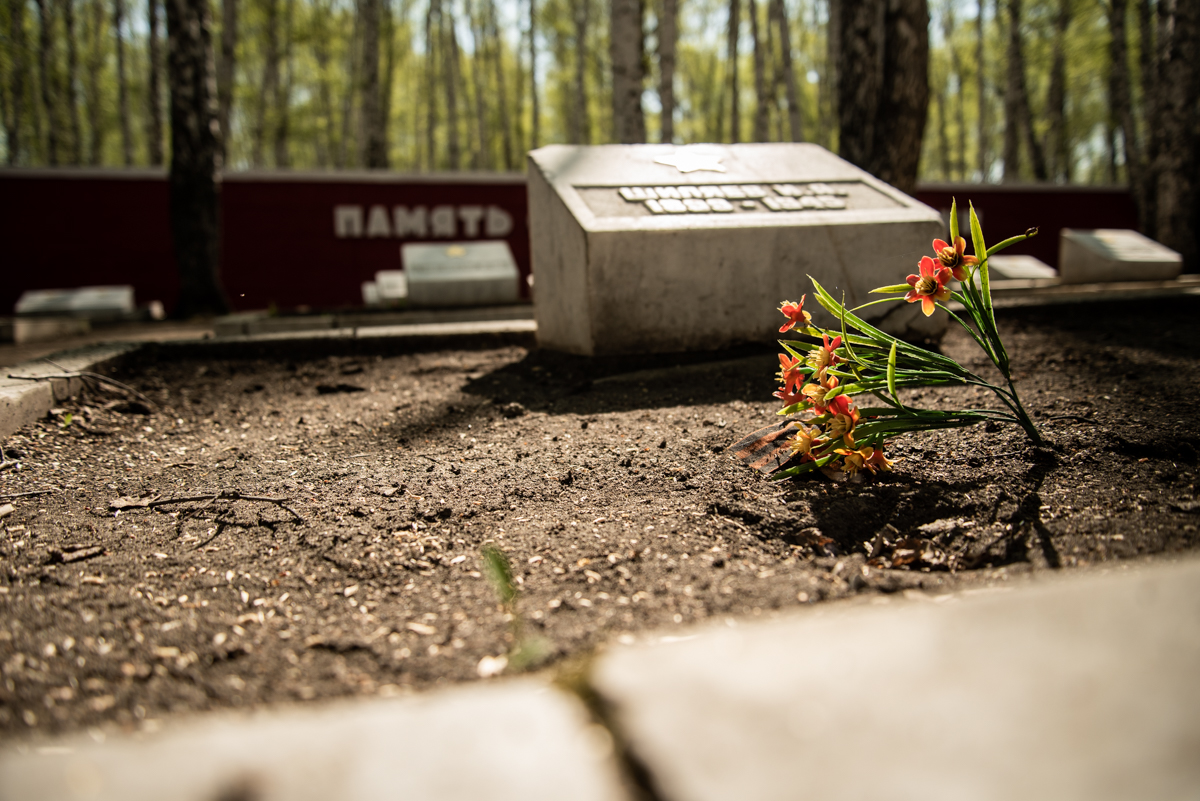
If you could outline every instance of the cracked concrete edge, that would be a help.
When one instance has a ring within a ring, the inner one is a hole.
[[[77,377],[66,378],[48,377],[81,372],[100,372],[141,347],[141,343],[113,343],[96,345],[55,354],[45,360],[23,363],[4,369],[0,384],[0,440],[7,438],[24,426],[43,417],[58,403],[78,393],[83,387],[84,379]],[[48,376],[42,380],[27,379]],[[25,375],[26,379],[10,378]]]
[[[364,799],[408,798],[435,801],[472,801],[483,798],[511,801],[629,801],[618,776],[608,736],[595,725],[577,699],[540,679],[520,678],[443,690],[409,698],[335,702],[315,707],[274,708],[252,713],[220,713],[169,723],[155,733],[105,738],[99,743],[85,733],[40,744],[0,749],[0,801],[92,798],[101,801],[140,801],[168,797],[182,801]]]

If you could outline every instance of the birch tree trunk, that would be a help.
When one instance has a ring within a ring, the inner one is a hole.
[[[52,24],[52,17],[47,5],[48,0],[35,0],[38,11],[39,23],[39,50],[38,71],[42,112],[46,122],[46,146],[47,164],[55,167],[58,163],[59,126],[54,101],[55,89],[50,69],[50,65],[54,60],[51,30]]]
[[[168,81],[170,89],[171,160],[169,174],[170,220],[175,255],[180,277],[180,293],[174,314],[179,318],[226,313],[228,307],[219,283],[218,185],[216,180],[220,162],[214,68],[207,0],[165,0],[168,37]]]
[[[114,0],[113,22],[116,52],[118,91],[118,112],[120,120],[121,141],[123,162],[125,166],[131,166],[133,162],[132,141],[130,126],[130,114],[128,98],[128,84],[125,66],[125,46],[123,30],[124,20],[124,0]]]
[[[1158,37],[1161,93],[1159,99],[1159,148],[1157,156],[1157,239],[1183,256],[1185,272],[1200,271],[1200,242],[1197,235],[1200,223],[1197,168],[1200,164],[1200,121],[1198,113],[1200,97],[1200,11],[1195,0],[1160,0]]]
[[[223,166],[228,163],[228,150],[231,137],[230,120],[233,92],[236,79],[236,52],[238,37],[238,0],[222,0],[222,21],[220,51],[220,59],[218,65],[218,117],[220,132],[220,150]],[[319,49],[324,45],[319,35],[315,46]]]
[[[161,59],[158,14],[158,0],[148,0],[148,57],[149,61],[148,80],[148,115],[147,134],[150,165],[161,166],[163,162],[163,138],[161,96]],[[64,0],[69,6],[73,0]]]
[[[1046,114],[1049,124],[1044,149],[1047,159],[1046,172],[1050,180],[1065,183],[1070,183],[1070,169],[1067,134],[1065,121],[1066,61],[1066,33],[1071,20],[1070,0],[1060,0],[1054,23],[1053,54],[1050,72]]]
[[[739,0],[729,0],[729,9],[727,33],[727,59],[730,118],[730,143],[736,143],[740,142],[740,89],[738,73],[739,65],[738,41],[740,36],[741,13]]]
[[[767,93],[766,78],[766,47],[759,30],[758,9],[756,0],[747,0],[747,9],[751,24],[752,52],[756,103],[753,136],[756,143],[769,141],[770,100]]]
[[[612,74],[612,94],[614,139],[620,143],[640,143],[646,140],[644,115],[641,104],[641,97],[644,86],[644,65],[643,10],[642,0],[611,0],[610,54]]]
[[[75,18],[75,0],[62,0],[62,9],[67,49],[67,70],[66,99],[69,111],[71,150],[71,164],[82,164],[82,133],[79,112],[79,94],[77,90],[78,74],[78,55]]]
[[[274,101],[274,113],[275,121],[273,145],[275,166],[280,169],[290,167],[289,143],[290,131],[290,106],[294,73],[292,49],[293,45],[293,21],[295,0],[284,0],[283,29],[284,42],[282,56],[283,74],[278,85]]]
[[[101,162],[106,130],[101,111],[100,75],[104,61],[104,23],[105,17],[104,0],[91,0],[91,19],[89,25],[89,53],[87,61],[87,110],[89,134],[88,164],[98,166]]]
[[[24,26],[25,0],[9,0],[9,39],[11,43],[10,90],[12,101],[12,110],[6,135],[8,165],[13,166],[18,163],[21,149],[21,123],[27,77],[25,57],[27,52],[25,43]]]
[[[965,171],[965,152],[966,148],[965,133],[964,77],[961,59],[958,48],[953,40],[956,29],[956,20],[953,6],[948,6],[943,13],[943,34],[950,56],[951,75],[954,76],[957,89],[957,111],[955,115],[957,122],[957,156],[953,163],[958,179],[963,180]]]
[[[788,109],[789,127],[792,142],[804,142],[802,110],[792,55],[792,49],[790,35],[790,26],[783,0],[769,0],[774,19],[778,32],[780,47],[780,67],[784,76]]]
[[[380,35],[380,0],[361,0],[360,6],[362,45],[361,82],[362,112],[364,136],[362,143],[362,162],[368,169],[382,169],[388,166],[386,141],[383,132],[380,97],[379,47]]]
[[[674,124],[675,102],[674,83],[675,79],[678,9],[678,0],[661,0],[659,13],[657,42],[660,78],[658,91],[661,109],[660,122],[660,143],[672,143],[674,139]]]

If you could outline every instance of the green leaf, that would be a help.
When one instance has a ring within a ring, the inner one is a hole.
[[[516,598],[517,592],[508,558],[501,550],[493,545],[486,545],[481,549],[484,565],[484,571],[497,594],[505,606],[511,605]]]
[[[1029,239],[1038,234],[1038,228],[1031,228],[1024,234],[1009,238],[989,248],[986,255],[990,256],[1013,245]]]
[[[956,199],[952,197],[952,204],[950,212],[950,228],[951,246],[955,245],[959,236],[959,222],[957,214]]]
[[[898,397],[896,386],[896,371],[897,343],[893,342],[889,356],[887,372],[887,380],[889,393],[896,399],[897,403],[903,406]]]
[[[982,307],[991,321],[994,329],[994,319],[992,315],[992,301],[990,291],[990,285],[989,268],[987,260],[987,249],[978,217],[971,203],[970,208],[970,223],[974,252],[980,261],[978,268],[981,282],[980,293],[980,299],[982,303]]]
[[[903,293],[908,292],[912,287],[906,283],[899,284],[876,288],[869,291],[869,294],[880,294]],[[857,308],[862,308],[861,306]]]

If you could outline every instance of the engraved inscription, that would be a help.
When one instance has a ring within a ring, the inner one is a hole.
[[[761,211],[763,206],[771,212],[846,209],[849,192],[844,186],[819,182],[807,183],[773,184],[768,187],[756,184],[700,185],[678,186],[622,186],[616,191],[625,202],[643,205],[651,214],[689,214],[732,213],[738,208],[747,211]],[[737,201],[736,207],[731,201]]]

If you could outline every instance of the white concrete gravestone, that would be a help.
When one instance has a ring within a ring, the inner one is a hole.
[[[409,304],[413,306],[466,306],[516,303],[519,299],[519,271],[506,241],[441,244],[406,244],[401,247]]]
[[[17,315],[63,315],[97,320],[118,319],[132,314],[136,310],[134,287],[125,285],[112,286],[96,286],[71,289],[30,290],[23,293],[14,307]]]
[[[542,346],[581,354],[659,352],[720,348],[742,341],[770,341],[784,320],[778,304],[808,294],[807,308],[821,324],[833,324],[814,299],[808,274],[851,307],[881,297],[867,295],[871,288],[903,282],[924,255],[932,255],[932,239],[947,236],[939,214],[816,145],[805,144],[548,146],[530,153],[529,209],[539,342]],[[901,302],[871,306],[860,314],[894,332],[934,334],[945,328],[946,316],[922,317],[918,305]]]
[[[1060,240],[1059,271],[1064,283],[1095,283],[1100,282],[1172,280],[1182,273],[1182,259],[1181,255],[1135,231],[1114,229],[1081,230],[1063,229]]]

